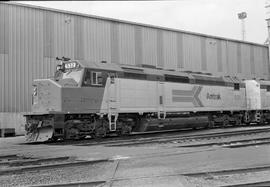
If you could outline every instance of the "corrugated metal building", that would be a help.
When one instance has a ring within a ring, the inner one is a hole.
[[[83,59],[98,62],[104,60],[108,62],[135,65],[150,65],[166,69],[172,69],[183,71],[209,72],[216,75],[226,75],[237,76],[241,78],[269,78],[268,48],[263,45],[194,33],[166,28],[152,26],[111,19],[64,11],[20,4],[8,3],[0,3],[0,124],[0,128],[8,126],[12,127],[16,124],[23,123],[22,112],[30,111],[31,106],[31,87],[33,79],[52,76],[55,68],[55,56],[61,57],[63,56],[78,59]],[[15,130],[19,133],[23,131],[23,127],[17,125]]]

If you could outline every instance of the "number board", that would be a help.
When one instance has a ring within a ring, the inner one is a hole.
[[[70,63],[65,63],[65,69],[74,69],[79,68],[79,64],[76,62],[68,62]]]

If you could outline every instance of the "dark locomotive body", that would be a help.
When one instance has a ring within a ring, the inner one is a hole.
[[[32,112],[26,115],[26,139],[31,142],[55,139],[79,139],[87,136],[96,137],[103,137],[109,134],[129,134],[133,132],[138,132],[187,128],[203,128],[217,126],[237,125],[255,123],[268,123],[270,119],[269,111],[270,105],[270,81],[242,80],[230,76],[218,77],[207,74],[169,71],[146,67],[126,66],[103,62],[99,63],[87,63],[83,61],[74,61],[63,59],[56,72],[54,79],[36,79],[33,84]]]

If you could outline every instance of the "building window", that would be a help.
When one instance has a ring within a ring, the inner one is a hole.
[[[103,80],[102,75],[102,73],[100,72],[92,72],[92,78],[91,76],[92,84],[93,85],[102,85]]]
[[[234,90],[240,90],[240,84],[238,83],[234,83]]]
[[[267,86],[266,88],[267,92],[270,92],[270,86]]]

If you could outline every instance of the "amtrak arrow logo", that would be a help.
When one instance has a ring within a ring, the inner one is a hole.
[[[191,89],[193,90],[172,90],[172,101],[175,102],[192,102],[195,107],[203,107],[203,105],[199,98],[199,95],[202,89],[202,87],[200,86],[195,86]]]

